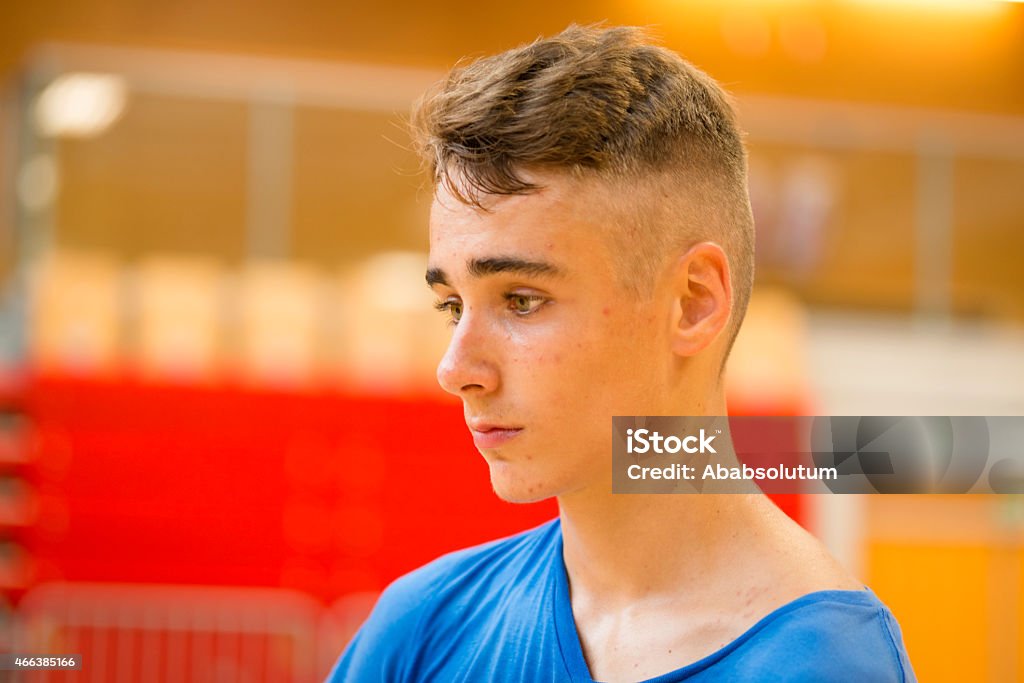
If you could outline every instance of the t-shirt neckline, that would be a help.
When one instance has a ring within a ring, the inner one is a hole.
[[[573,683],[597,683],[592,677],[583,653],[572,610],[567,571],[564,561],[561,526],[558,521],[556,551],[554,555],[554,581],[553,592],[555,632],[563,662]],[[866,585],[863,590],[824,590],[808,593],[780,606],[760,619],[735,639],[717,650],[694,662],[677,669],[640,682],[645,683],[674,683],[709,667],[727,656],[771,622],[783,615],[807,604],[821,601],[834,600],[851,604],[863,604],[864,600],[872,601],[877,599]]]

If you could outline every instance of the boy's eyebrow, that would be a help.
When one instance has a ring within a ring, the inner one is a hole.
[[[467,263],[467,272],[472,276],[477,278],[502,273],[513,273],[522,275],[533,276],[561,277],[565,274],[558,266],[542,261],[533,261],[515,257],[488,257],[490,258],[470,259]],[[437,284],[450,286],[446,273],[441,268],[429,268],[426,272],[426,284],[431,287]]]

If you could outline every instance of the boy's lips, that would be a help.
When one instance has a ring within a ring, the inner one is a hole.
[[[474,422],[469,424],[475,445],[479,448],[494,448],[506,443],[517,436],[524,428],[519,427],[481,422]]]

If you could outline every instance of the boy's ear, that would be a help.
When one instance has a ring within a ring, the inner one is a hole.
[[[694,245],[678,259],[673,268],[674,305],[671,338],[672,350],[682,356],[694,356],[714,342],[727,326],[731,316],[733,298],[728,258],[723,249],[715,242],[701,242]]]

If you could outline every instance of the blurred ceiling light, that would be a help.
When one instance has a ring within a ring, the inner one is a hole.
[[[85,138],[97,136],[109,128],[123,113],[127,97],[127,87],[124,79],[116,75],[88,73],[69,73],[58,77],[45,88],[37,100],[35,108],[35,122],[42,135]]]
[[[722,35],[727,45],[734,53],[750,57],[761,57],[768,53],[771,43],[771,30],[768,21],[763,17],[755,13],[747,12],[732,12],[722,18],[720,27]]]

